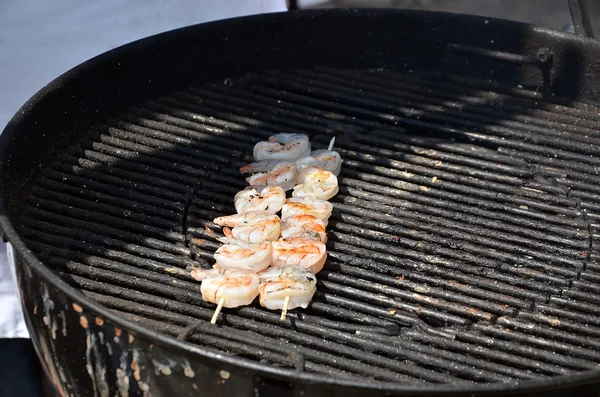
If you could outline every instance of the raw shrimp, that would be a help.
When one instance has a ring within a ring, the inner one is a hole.
[[[296,181],[298,184],[304,183],[305,173],[309,167],[316,167],[326,171],[330,171],[336,176],[338,176],[341,170],[341,166],[342,162],[341,157],[338,152],[332,150],[335,139],[333,137],[328,150],[316,150],[311,152],[310,156],[302,158],[296,161],[297,170]]]
[[[258,244],[265,241],[272,241],[278,239],[281,231],[280,218],[276,215],[268,214],[263,211],[255,211],[246,213],[215,218],[213,222],[220,226],[228,226],[223,229],[225,235],[246,242],[254,244]],[[231,231],[228,227],[234,227]]]
[[[309,270],[314,274],[318,273],[323,267],[327,257],[325,244],[317,241],[298,238],[292,238],[288,240],[280,240],[272,242],[272,267],[293,266],[305,268]]]
[[[328,200],[337,194],[339,190],[337,177],[332,172],[319,169],[315,167],[310,167],[305,170],[305,175],[303,183],[295,186],[292,195],[294,197],[302,197],[311,196],[319,199]]]
[[[302,268],[290,266],[284,266],[282,267],[272,267],[260,273],[259,276],[260,280],[258,289],[260,296],[260,305],[271,310],[280,310],[284,308],[284,303],[289,296],[289,302],[286,309],[293,309],[299,307],[306,308],[310,302],[316,290],[316,277],[309,270]]]
[[[243,241],[225,237],[219,240],[226,244],[218,248],[214,255],[216,263],[214,269],[231,268],[243,268],[257,273],[267,268],[271,264],[272,256],[272,247],[270,242],[266,241],[259,244],[251,244]]]
[[[280,133],[270,137],[268,141],[258,142],[253,149],[253,154],[256,161],[268,159],[271,160],[280,160],[295,161],[300,158],[308,156],[311,151],[311,145],[308,136],[304,134],[286,133]]]
[[[237,193],[234,198],[234,202],[236,210],[239,214],[256,211],[264,211],[270,214],[276,214],[282,207],[286,200],[286,195],[284,190],[278,186],[251,186]]]
[[[248,305],[255,299],[258,294],[259,278],[257,274],[247,269],[233,268],[224,268],[220,270],[214,270],[203,279],[201,286],[201,291],[203,300],[217,304],[223,298],[224,300],[222,306],[229,308],[234,308],[239,306]]]
[[[314,216],[310,215],[297,215],[287,218],[281,225],[281,237],[284,239],[299,238],[319,241],[323,243],[327,242],[326,224],[321,220]]]
[[[323,221],[326,225],[333,209],[333,205],[328,201],[315,198],[310,196],[304,197],[294,197],[287,199],[282,208],[282,214],[281,219],[284,221],[291,216],[300,215],[312,215]]]
[[[272,170],[255,174],[245,179],[250,185],[269,186],[279,186],[285,191],[291,190],[295,186],[296,165],[292,162],[279,162]]]

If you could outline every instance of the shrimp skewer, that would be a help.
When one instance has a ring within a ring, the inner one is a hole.
[[[305,268],[315,274],[322,270],[327,257],[326,248],[325,244],[317,241],[298,238],[292,238],[288,240],[280,240],[272,242],[272,262],[271,266],[275,267],[290,266]]]
[[[337,194],[339,190],[337,177],[332,172],[319,169],[315,167],[310,167],[304,171],[302,183],[294,187],[292,195],[294,197],[303,197],[310,196],[324,200],[328,200]]]
[[[319,241],[322,243],[327,243],[326,225],[323,221],[312,215],[296,215],[288,218],[281,224],[281,237],[286,240],[294,238],[306,239],[310,240]]]
[[[311,151],[311,145],[308,136],[304,134],[286,133],[279,133],[269,138],[269,140],[257,143],[253,150],[253,155],[256,161],[265,160],[280,160],[295,161],[300,158],[308,156]]]
[[[280,222],[280,218],[276,215],[272,214],[268,214],[263,211],[255,211],[242,214],[238,214],[216,218],[212,221],[219,226],[227,226],[222,230],[226,236],[254,244],[258,244],[267,241],[272,241],[278,239],[281,231]],[[233,230],[228,228],[233,226]]]
[[[271,310],[279,310],[284,309],[284,305],[287,300],[287,311],[299,307],[306,308],[310,302],[316,290],[316,277],[307,269],[291,266],[284,266],[270,268],[259,274],[259,301],[260,305]]]
[[[333,209],[333,205],[327,201],[308,196],[304,197],[294,197],[287,199],[281,210],[282,211],[281,220],[285,221],[289,218],[296,215],[312,215],[323,221],[327,225],[328,220],[331,215]]]
[[[280,211],[286,200],[286,195],[284,190],[278,186],[269,186],[265,187],[251,186],[237,193],[234,198],[234,204],[237,212],[240,214],[256,211],[264,211],[269,214],[275,214]]]

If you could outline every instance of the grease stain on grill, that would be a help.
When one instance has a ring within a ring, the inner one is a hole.
[[[594,136],[597,110],[581,104],[570,107],[559,102],[536,102],[524,91],[501,90],[449,76],[408,75],[384,70],[338,70],[318,68],[280,70],[190,89],[136,105],[88,133],[52,163],[31,191],[21,231],[31,249],[68,283],[125,318],[220,354],[232,354],[270,365],[338,377],[409,383],[511,382],[596,368],[600,357],[600,311],[595,304],[600,300],[600,271],[596,243],[600,199],[596,169],[600,163],[587,155],[600,149],[600,141]],[[214,217],[233,212],[233,195],[247,184],[236,169],[250,160],[254,143],[280,131],[309,134],[316,148],[325,148],[333,135],[344,162],[329,227],[328,262],[318,277],[318,291],[308,309],[291,311],[286,322],[257,305],[223,311],[223,323],[218,330],[197,328],[211,317],[213,306],[201,300],[199,286],[189,275],[190,268],[211,266],[219,228],[211,222]],[[128,389],[130,372],[142,391],[146,389],[136,351],[130,361],[124,356],[116,375],[120,390]],[[190,365],[153,361],[154,372],[168,376],[177,365],[190,379],[196,375]],[[80,305],[72,304],[84,329],[105,324],[99,317],[89,324]],[[95,358],[96,340],[89,339],[89,360]],[[50,315],[43,320],[55,332],[59,327]],[[120,345],[123,331],[115,327],[113,341]],[[89,374],[95,378],[99,363],[90,363]],[[135,337],[128,332],[126,341],[132,346]],[[229,379],[229,372],[221,370],[222,381]]]

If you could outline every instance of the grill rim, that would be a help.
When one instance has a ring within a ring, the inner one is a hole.
[[[504,394],[514,392],[540,392],[556,389],[584,386],[600,382],[600,368],[573,375],[565,375],[508,383],[486,383],[455,387],[449,384],[428,384],[414,386],[384,381],[369,383],[338,378],[332,378],[313,373],[278,368],[238,356],[217,354],[195,344],[180,341],[175,338],[143,326],[112,313],[109,309],[89,298],[75,288],[70,286],[56,275],[34,255],[17,232],[10,219],[6,196],[6,175],[13,142],[26,135],[25,131],[19,132],[25,122],[44,100],[56,94],[66,83],[85,75],[87,71],[96,69],[109,60],[116,59],[138,47],[152,46],[156,41],[169,40],[182,33],[194,30],[196,34],[201,34],[203,29],[213,29],[234,21],[238,23],[259,24],[270,21],[274,18],[283,20],[287,18],[304,19],[344,15],[349,10],[303,10],[292,13],[287,12],[234,18],[180,28],[141,39],[121,46],[93,58],[69,70],[49,83],[30,98],[9,121],[0,138],[0,228],[3,241],[11,245],[17,262],[23,259],[42,282],[66,295],[72,302],[80,305],[87,311],[104,319],[126,331],[130,331],[167,348],[196,355],[204,359],[226,364],[238,369],[254,371],[256,375],[267,376],[292,382],[301,381],[319,385],[345,387],[368,391],[402,393],[406,395],[479,393],[488,394]],[[435,16],[434,20],[458,17],[473,21],[487,21],[488,27],[498,23],[498,28],[528,29],[584,46],[593,46],[600,51],[600,44],[592,39],[573,35],[514,21],[443,12],[406,10],[350,9],[352,13],[363,13],[372,17],[384,14]],[[28,328],[34,328],[27,309],[22,307]],[[19,277],[19,284],[24,283],[23,278]]]

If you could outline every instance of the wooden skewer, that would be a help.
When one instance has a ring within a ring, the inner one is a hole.
[[[219,315],[220,311],[221,312],[224,302],[224,297],[221,297],[219,301],[216,309],[210,322],[211,324],[215,324]]]
[[[281,322],[285,321],[286,316],[290,299],[290,296],[286,296],[284,302],[282,311],[280,319]]]

